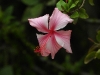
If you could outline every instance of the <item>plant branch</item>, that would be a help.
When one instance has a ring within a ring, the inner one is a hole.
[[[76,9],[73,11],[71,12],[74,12],[82,8],[85,2],[85,0],[83,0],[82,4]]]
[[[83,0],[83,1],[80,7],[79,8],[79,9],[82,8],[85,2],[85,0]]]
[[[95,41],[90,38],[88,38],[89,40],[95,44],[97,44]]]

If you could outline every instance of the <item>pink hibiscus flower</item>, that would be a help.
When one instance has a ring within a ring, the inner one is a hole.
[[[39,43],[39,48],[38,46],[35,50],[35,52],[39,52],[42,56],[48,56],[51,52],[51,56],[53,60],[55,55],[61,47],[65,48],[68,53],[72,53],[71,47],[70,46],[70,42],[71,30],[65,31],[62,30],[58,31],[59,29],[64,28],[67,24],[72,22],[73,21],[68,15],[63,13],[56,8],[55,8],[50,18],[49,19],[49,15],[47,14],[41,17],[36,18],[32,19],[28,19],[31,26],[35,27],[38,31],[45,33],[46,33],[45,35],[41,34],[37,34],[37,36]]]

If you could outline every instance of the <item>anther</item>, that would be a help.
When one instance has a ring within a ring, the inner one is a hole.
[[[41,51],[39,46],[37,46],[34,50],[35,53],[40,53]]]

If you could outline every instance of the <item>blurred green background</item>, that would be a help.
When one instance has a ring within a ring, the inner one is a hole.
[[[100,60],[96,59],[87,64],[84,64],[84,59],[89,49],[93,43],[92,42],[88,40],[88,38],[92,38],[94,41],[98,30],[100,30],[100,1],[98,0],[94,0],[95,6],[91,6],[86,0],[84,7],[86,10],[90,18],[85,20],[79,19],[76,25],[70,24],[69,24],[63,29],[67,30],[71,29],[72,31],[71,41],[71,45],[73,53],[71,54],[66,53],[66,52],[63,48],[60,50],[58,52],[55,57],[56,58],[52,60],[50,56],[48,57],[43,57],[38,55],[33,51],[36,46],[38,46],[38,42],[37,40],[36,33],[39,33],[36,29],[30,26],[27,19],[30,18],[32,18],[42,16],[46,14],[50,14],[51,15],[55,7],[58,0],[0,0],[0,75],[100,75]]]

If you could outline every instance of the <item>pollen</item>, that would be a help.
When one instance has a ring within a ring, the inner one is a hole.
[[[45,44],[40,45],[42,46],[37,46],[34,50],[35,53],[37,53],[41,54],[41,51],[45,49]]]
[[[40,53],[41,51],[41,50],[39,46],[37,46],[34,50],[35,53]]]

